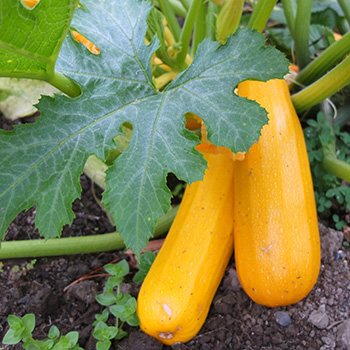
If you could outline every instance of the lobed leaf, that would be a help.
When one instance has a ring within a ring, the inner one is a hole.
[[[267,122],[266,112],[254,102],[239,97],[232,92],[240,81],[248,79],[268,80],[274,78],[282,78],[288,70],[288,62],[283,55],[270,47],[265,47],[264,37],[253,30],[241,29],[222,46],[216,42],[206,40],[199,46],[192,65],[163,92],[156,91],[152,81],[150,63],[153,54],[158,47],[158,38],[154,39],[149,46],[145,45],[144,38],[147,28],[146,20],[151,7],[148,1],[131,0],[91,1],[83,2],[84,7],[77,10],[71,25],[100,48],[101,53],[97,56],[88,53],[86,48],[68,35],[57,60],[56,69],[79,84],[84,94],[74,99],[63,96],[43,97],[37,107],[43,114],[34,125],[17,126],[13,132],[0,131],[0,233],[2,237],[9,224],[21,210],[37,205],[35,222],[40,232],[47,238],[59,236],[63,225],[72,223],[74,215],[71,209],[72,202],[80,196],[81,188],[79,182],[87,158],[93,154],[102,159],[106,159],[109,150],[116,147],[113,138],[122,133],[122,126],[126,121],[132,125],[133,131],[129,146],[116,160],[107,172],[103,203],[113,215],[119,232],[123,235],[126,245],[139,255],[152,235],[156,222],[170,207],[171,192],[166,185],[166,176],[170,172],[188,183],[202,179],[206,166],[204,158],[195,148],[199,141],[193,133],[185,129],[184,113],[193,112],[203,119],[207,127],[209,140],[215,144],[228,147],[233,151],[248,151],[251,145],[258,140],[262,126]]]

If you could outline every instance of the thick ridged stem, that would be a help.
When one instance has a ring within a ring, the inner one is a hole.
[[[350,31],[340,39],[335,42],[324,51],[314,60],[310,63],[302,70],[298,74],[295,79],[295,80],[299,85],[304,86],[308,85],[314,81],[319,78],[331,68],[348,54],[350,53]]]
[[[350,83],[350,55],[347,58],[321,78],[312,84],[292,96],[292,101],[297,111],[297,112],[301,112],[321,102],[325,99],[331,96]]]
[[[344,180],[349,183],[350,181],[350,164],[347,163],[338,159],[337,158],[334,153],[327,150],[324,151],[324,156],[323,161],[322,163],[324,168],[330,173]]]
[[[180,0],[181,3],[185,8],[187,10],[190,8],[192,0]]]
[[[207,3],[206,1],[202,1],[195,22],[194,31],[192,45],[192,56],[194,57],[195,54],[197,50],[198,45],[203,41],[206,36],[206,19],[207,7]]]
[[[180,17],[185,18],[187,14],[187,8],[184,7],[182,3],[178,0],[170,0],[170,4],[175,14],[175,15]]]
[[[297,5],[295,0],[282,0],[283,9],[286,19],[289,30],[292,36],[293,37],[294,37],[295,21]]]
[[[65,76],[62,74],[55,72],[52,76],[51,75],[47,81],[52,85],[63,92],[64,93],[71,97],[77,97],[81,94],[81,90],[79,86],[70,79]]]
[[[42,239],[11,241],[5,241],[1,243],[0,250],[0,259],[41,257],[80,254],[84,254],[108,251],[117,250],[125,248],[124,240],[118,232],[104,234],[85,236],[57,238],[46,240]],[[169,210],[167,214],[159,219],[153,237],[155,238],[168,231],[174,219],[178,209],[178,207],[174,207]]]
[[[168,26],[173,35],[175,39],[175,41],[178,41],[180,37],[181,29],[181,28],[177,20],[176,16],[172,7],[169,1],[170,0],[158,0],[160,8],[165,17],[167,21]]]
[[[349,0],[338,0],[338,2],[342,9],[344,13],[344,15],[349,25],[350,25],[350,4]]]
[[[206,37],[207,37],[214,41],[215,40],[215,36],[216,20],[218,12],[218,6],[216,5],[211,1],[209,1],[208,6],[207,12],[206,29]]]
[[[310,61],[309,41],[309,34],[311,15],[312,0],[303,0],[298,2],[297,12],[296,17],[294,29],[294,33],[295,51],[299,68],[299,69],[303,69]]]
[[[261,33],[263,30],[266,24],[277,1],[278,0],[259,0],[257,4],[254,9],[248,24],[248,27],[255,29],[259,32]]]
[[[202,0],[193,0],[181,32],[180,38],[178,41],[181,47],[179,52],[176,57],[176,63],[179,67],[185,65],[185,61],[188,51],[194,25],[198,12],[202,3]]]
[[[338,159],[336,155],[336,139],[334,129],[334,122],[332,114],[327,111],[327,108],[323,108],[325,113],[324,114],[325,118],[324,119],[324,124],[329,127],[333,136],[332,140],[326,144],[322,145],[323,155],[323,159],[322,163],[325,170],[342,179],[350,183],[350,164]]]

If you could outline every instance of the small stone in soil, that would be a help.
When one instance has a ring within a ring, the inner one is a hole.
[[[288,313],[282,311],[278,311],[274,314],[276,322],[283,327],[289,326],[288,325],[292,322],[291,318]]]

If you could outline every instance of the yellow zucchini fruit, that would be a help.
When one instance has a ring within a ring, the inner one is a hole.
[[[195,336],[202,326],[206,318],[211,303],[222,278],[233,251],[233,183],[234,167],[233,152],[223,147],[216,147],[212,145],[203,143],[196,147],[204,156],[208,163],[208,168],[205,173],[203,180],[195,182],[187,186],[178,212],[165,240],[142,285],[137,299],[137,314],[140,320],[140,327],[146,333],[154,337],[164,344],[170,345],[177,342],[187,342]]]
[[[264,125],[259,141],[252,146],[242,162],[235,162],[234,191],[234,243],[236,267],[240,283],[247,294],[257,303],[272,307],[292,304],[301,300],[311,291],[317,280],[320,267],[320,244],[316,206],[308,157],[301,125],[291,101],[287,83],[283,80],[271,80],[267,82],[247,81],[239,84],[237,92],[239,96],[254,100],[267,110],[269,119],[268,125]]]

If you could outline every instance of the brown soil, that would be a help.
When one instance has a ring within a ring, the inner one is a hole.
[[[350,250],[344,246],[343,233],[325,227],[320,225],[322,248],[322,263],[318,282],[310,294],[303,300],[296,304],[285,307],[271,308],[258,305],[249,299],[238,283],[233,258],[230,263],[212,304],[208,317],[201,331],[190,342],[167,347],[141,332],[138,327],[126,327],[129,335],[113,347],[116,349],[176,349],[203,350],[238,349],[242,350],[261,349],[292,349],[303,350],[350,349]],[[81,282],[63,292],[64,288],[76,279],[118,257],[124,258],[123,252],[90,254],[62,257],[38,258],[32,268],[27,266],[33,259],[2,260],[3,266],[0,275],[0,342],[8,328],[7,317],[10,313],[21,316],[29,312],[36,315],[37,324],[34,335],[38,338],[45,338],[52,323],[58,326],[62,334],[75,330],[80,332],[79,344],[86,350],[95,349],[95,341],[92,335],[92,324],[95,314],[101,312],[103,308],[95,300],[95,296],[102,291],[105,278],[99,277]],[[91,182],[83,175],[81,181],[83,189],[82,199],[74,202],[76,218],[71,226],[64,228],[63,236],[82,235],[111,232],[115,230],[92,196]],[[27,212],[22,212],[10,226],[6,238],[8,240],[34,239],[39,237],[33,225],[35,207]],[[136,297],[140,286],[132,282],[133,269],[122,287]],[[20,346],[3,346],[6,349],[20,349]]]

